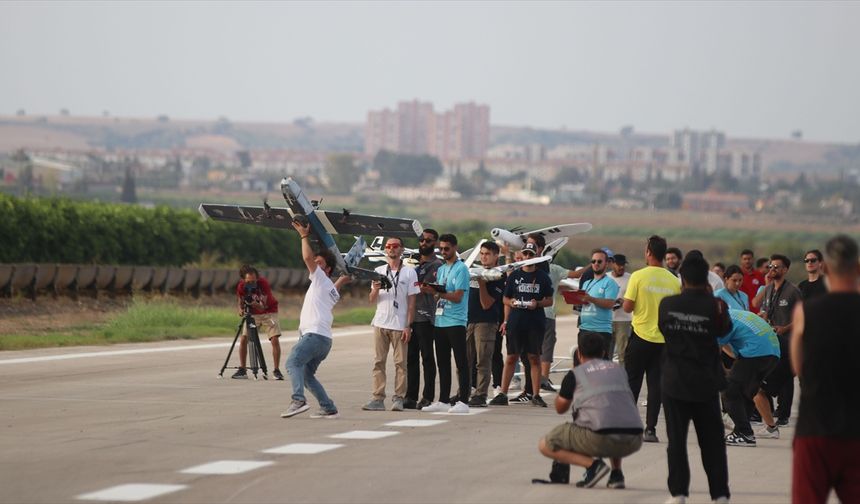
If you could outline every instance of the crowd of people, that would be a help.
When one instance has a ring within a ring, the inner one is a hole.
[[[859,400],[849,361],[857,353],[860,324],[860,265],[856,241],[841,235],[829,240],[824,251],[810,250],[802,258],[808,278],[796,286],[786,278],[792,259],[779,253],[757,262],[752,250],[742,250],[737,264],[708,263],[700,250],[683,252],[659,236],[650,236],[644,249],[645,267],[629,273],[627,257],[604,248],[592,250],[589,266],[574,271],[549,262],[525,265],[500,278],[472,274],[459,257],[457,237],[425,228],[419,240],[418,265],[405,264],[403,240],[391,237],[385,242],[384,263],[375,270],[390,279],[391,289],[373,281],[368,301],[376,306],[371,394],[364,411],[414,410],[468,414],[470,408],[503,407],[514,401],[547,408],[541,391],[556,391],[549,377],[556,339],[554,300],[565,279],[579,279],[578,343],[573,369],[566,374],[553,404],[560,415],[572,411],[573,420],[557,427],[539,441],[539,451],[554,461],[549,479],[535,482],[568,483],[571,464],[585,468],[579,487],[592,487],[609,474],[608,488],[625,488],[621,459],[639,450],[643,442],[658,443],[657,426],[662,406],[666,431],[669,502],[684,503],[689,494],[690,478],[687,449],[689,423],[694,425],[712,500],[729,501],[727,447],[755,447],[760,439],[780,438],[780,428],[795,422],[793,497],[794,502],[825,502],[832,487],[843,502],[860,502],[860,439],[860,430],[853,422]],[[301,310],[300,338],[285,363],[293,388],[292,401],[283,418],[309,410],[303,389],[307,387],[320,403],[316,418],[335,418],[339,412],[314,374],[331,349],[332,311],[346,277],[331,281],[334,258],[311,249],[306,225],[293,223],[302,238],[302,254],[312,279]],[[481,243],[478,259],[483,268],[542,255],[545,238],[534,233],[517,252],[493,242]],[[265,294],[254,308],[265,316],[262,325],[275,344],[280,333]],[[392,353],[395,373],[390,405],[386,404],[386,361]],[[522,369],[522,391],[515,399],[508,396],[518,367]],[[799,416],[791,419],[796,375],[801,383]],[[637,405],[643,381],[648,385],[644,423]],[[244,281],[264,282],[255,271],[243,271]],[[457,388],[452,395],[451,353],[456,367]],[[233,378],[245,376],[242,367]]]

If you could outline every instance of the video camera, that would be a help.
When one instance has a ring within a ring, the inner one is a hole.
[[[254,295],[260,290],[256,282],[246,282],[244,285],[243,301],[246,306],[252,305]]]

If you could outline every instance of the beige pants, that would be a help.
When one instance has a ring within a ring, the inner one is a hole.
[[[373,399],[385,400],[386,372],[386,365],[389,347],[393,347],[393,358],[395,369],[394,398],[405,398],[407,381],[406,371],[406,355],[407,343],[402,340],[403,332],[389,329],[374,327],[375,360],[372,372],[373,384]]]
[[[618,355],[618,362],[623,368],[624,362],[624,355],[632,329],[632,321],[614,321],[612,324],[614,344],[614,351],[613,353]]]
[[[476,374],[475,395],[482,396],[487,395],[491,379],[492,357],[495,347],[498,324],[491,322],[485,322],[481,323],[471,323],[466,326],[466,339],[467,361],[471,367],[472,361],[476,363],[477,372]]]

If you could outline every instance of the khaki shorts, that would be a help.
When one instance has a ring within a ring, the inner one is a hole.
[[[545,436],[545,441],[548,448],[553,451],[561,449],[578,453],[593,457],[623,458],[639,450],[642,444],[642,434],[601,434],[569,422],[557,426]]]
[[[253,315],[255,321],[257,326],[259,335],[266,335],[270,339],[281,336],[281,329],[276,314],[272,313]],[[247,329],[244,325],[242,336],[247,336]]]

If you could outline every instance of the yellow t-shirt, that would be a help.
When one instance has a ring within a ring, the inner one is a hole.
[[[654,266],[648,266],[633,273],[630,278],[624,298],[635,302],[632,320],[633,331],[641,338],[652,343],[665,343],[665,339],[658,327],[658,312],[660,301],[665,297],[680,293],[681,284],[679,279],[666,269]]]

